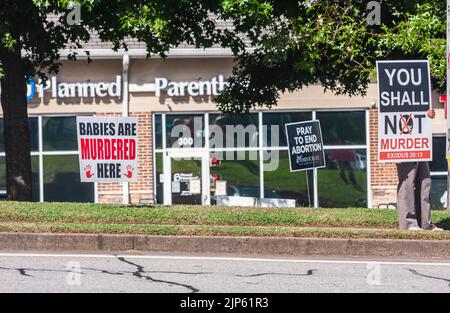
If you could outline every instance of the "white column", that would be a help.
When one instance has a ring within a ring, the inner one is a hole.
[[[129,97],[128,78],[129,60],[129,56],[124,54],[123,58],[122,81],[122,116],[124,117],[128,117],[129,111]],[[129,183],[122,183],[123,195],[123,204],[129,204],[130,202],[129,191]]]

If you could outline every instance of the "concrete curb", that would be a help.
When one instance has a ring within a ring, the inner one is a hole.
[[[311,256],[358,257],[397,257],[420,258],[450,258],[450,241],[424,240],[354,239],[356,240],[342,239],[263,237],[234,237],[170,236],[124,235],[102,234],[13,233],[0,233],[0,250],[7,251],[68,251],[115,252],[135,250],[150,253],[178,253],[244,255],[256,256],[260,255],[276,255],[290,257]]]

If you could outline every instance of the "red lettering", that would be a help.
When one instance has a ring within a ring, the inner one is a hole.
[[[129,148],[128,144],[129,146],[129,141],[128,139],[124,139],[124,150],[123,155],[124,153],[124,159],[127,160],[129,159]]]
[[[101,139],[97,139],[98,156],[99,161],[100,160],[104,159],[104,153],[103,140]]]
[[[122,160],[123,158],[123,141],[120,139],[118,139],[117,142],[117,158],[118,160]]]
[[[117,158],[117,140],[115,139],[111,139],[111,154],[112,160],[116,160]]]
[[[131,160],[135,160],[136,158],[136,141],[134,139],[130,139],[129,142],[129,148],[130,150],[129,155],[129,159]]]
[[[89,159],[96,160],[98,156],[97,153],[97,144],[95,139],[89,139],[90,143],[90,150],[91,158]]]
[[[82,159],[90,159],[89,146],[89,140],[87,139],[83,139],[82,137],[81,142],[81,151]]]
[[[111,156],[111,150],[110,152],[111,146],[111,144],[109,139],[105,139],[104,142],[104,159],[106,160],[110,160]]]

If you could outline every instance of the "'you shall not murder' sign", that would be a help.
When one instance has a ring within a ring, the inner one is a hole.
[[[137,118],[129,117],[77,117],[77,125],[79,156],[81,182],[137,182],[137,163],[138,157],[137,153],[138,141],[137,135],[138,127]]]
[[[429,64],[427,60],[417,61],[377,61],[379,109],[379,127],[378,158],[379,162],[412,162],[432,160],[432,122],[426,115],[431,106],[431,93]]]
[[[325,167],[325,162],[323,145],[321,129],[319,121],[315,120],[316,121],[311,121],[292,123],[285,125],[289,151],[289,159],[291,172],[306,170],[314,168],[318,168]]]

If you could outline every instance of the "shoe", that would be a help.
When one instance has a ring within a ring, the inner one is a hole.
[[[443,231],[443,229],[438,227],[433,224],[431,225],[429,230],[433,231],[437,231],[439,232]]]
[[[423,229],[417,226],[413,226],[407,229],[410,231],[422,231]]]

